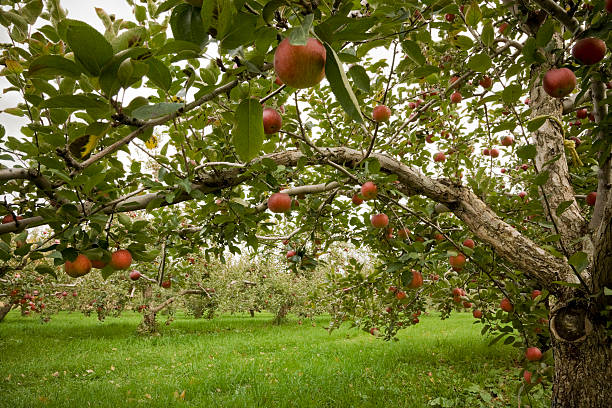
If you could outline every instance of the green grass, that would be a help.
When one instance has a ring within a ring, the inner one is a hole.
[[[421,323],[401,332],[397,342],[384,342],[362,331],[345,327],[330,334],[322,328],[328,321],[322,317],[316,318],[316,328],[307,320],[300,326],[294,317],[282,326],[271,326],[271,315],[261,315],[251,318],[246,315],[223,316],[210,321],[193,319],[179,314],[170,326],[161,325],[163,336],[145,337],[135,334],[141,316],[135,313],[126,313],[119,319],[109,318],[103,323],[76,313],[55,315],[49,323],[43,325],[35,318],[23,318],[13,310],[0,325],[0,407],[119,407],[128,406],[167,407],[171,406],[212,407],[418,407],[429,406],[462,407],[516,406],[519,351],[499,344],[488,348],[470,314],[456,314],[445,322],[434,316],[422,316]]]

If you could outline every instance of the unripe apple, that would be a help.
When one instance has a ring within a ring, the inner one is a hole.
[[[391,115],[391,109],[384,105],[378,105],[373,109],[372,113],[372,117],[375,122],[384,122],[388,121]]]
[[[606,47],[605,42],[598,38],[591,37],[578,40],[572,49],[572,56],[582,64],[587,65],[592,65],[597,63],[603,59],[606,53]]]
[[[288,194],[284,193],[274,193],[268,198],[267,205],[270,210],[275,213],[285,213],[290,211],[292,202],[291,198]]]
[[[451,103],[456,104],[460,103],[462,99],[462,95],[457,91],[455,91],[452,95],[451,93],[450,99]]]
[[[514,143],[514,139],[510,136],[505,136],[501,139],[501,143],[502,145],[507,147],[512,145]]]
[[[277,75],[285,84],[295,88],[308,88],[317,85],[324,78],[325,74],[326,51],[323,45],[315,38],[309,38],[306,45],[291,45],[288,38],[285,38],[276,49],[274,57],[274,68]]]
[[[513,306],[509,299],[505,298],[504,297],[500,303],[500,307],[503,311],[510,312],[513,310]]]
[[[479,82],[480,86],[481,86],[486,89],[490,88],[492,85],[492,79],[488,76],[485,75]]]
[[[371,216],[371,223],[374,228],[383,228],[387,227],[389,223],[389,219],[387,215],[383,213]]]
[[[567,68],[561,68],[559,69],[552,69],[546,72],[543,79],[543,87],[546,93],[552,97],[561,98],[570,94],[576,86],[576,78],[573,72]]]
[[[473,312],[473,317],[478,319],[482,318],[482,311],[478,309],[475,309]]]
[[[596,201],[597,197],[597,192],[592,192],[586,195],[586,203],[590,206],[595,206]]]
[[[67,274],[72,277],[75,278],[86,275],[90,272],[92,266],[90,261],[85,254],[79,254],[75,260],[71,262],[72,261],[66,261],[64,267]]]
[[[527,360],[532,361],[537,361],[541,359],[542,357],[542,353],[540,349],[536,347],[528,347],[525,354]]]
[[[468,238],[463,241],[463,245],[469,248],[473,249],[475,247],[475,243],[472,239]]]
[[[412,280],[410,284],[407,287],[411,289],[415,289],[422,286],[423,284],[423,278],[421,272],[417,271],[413,269],[412,271],[411,269],[412,276]]]
[[[442,152],[438,152],[433,155],[434,162],[443,162],[446,160],[446,156]]]
[[[132,270],[129,275],[130,279],[134,281],[139,279],[141,277],[141,273],[140,272],[136,270]]]
[[[131,253],[127,250],[118,250],[111,255],[111,259],[110,264],[114,269],[119,270],[127,269],[132,263],[132,258]]]
[[[278,132],[281,128],[282,124],[282,118],[280,114],[276,110],[272,108],[267,108],[263,110],[263,118],[264,134],[274,134]]]
[[[352,203],[354,206],[358,206],[362,204],[364,200],[357,194],[354,194],[352,198]]]
[[[460,253],[458,255],[454,256],[449,256],[449,262],[452,267],[460,269],[464,266],[466,262],[466,256]]]
[[[364,183],[361,188],[361,193],[362,197],[366,200],[370,200],[376,198],[377,194],[377,187],[373,182],[369,181],[365,183]]]

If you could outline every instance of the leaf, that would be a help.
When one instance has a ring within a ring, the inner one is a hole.
[[[536,44],[536,40],[532,37],[529,37],[525,42],[522,51],[523,56],[525,57],[525,64],[529,64],[535,61]]]
[[[46,274],[53,276],[56,280],[57,279],[57,275],[56,274],[55,269],[52,268],[46,265],[40,265],[35,268],[35,269],[37,273],[45,275]]]
[[[273,0],[269,2],[264,6],[262,13],[263,18],[266,23],[270,23],[272,19],[274,16],[275,11],[281,6],[286,4],[286,0]]]
[[[51,78],[57,76],[62,76],[75,78],[79,78],[81,74],[80,68],[72,61],[58,55],[44,55],[33,60],[30,64],[27,74],[27,76],[32,77]]]
[[[149,58],[145,61],[149,66],[147,77],[157,86],[164,91],[168,91],[172,83],[172,77],[170,72],[167,66],[157,58]]]
[[[465,18],[468,25],[472,27],[476,27],[480,22],[482,19],[482,14],[480,9],[478,5],[479,4],[475,2],[468,6],[466,13]]]
[[[157,51],[156,55],[163,56],[161,55],[176,54],[182,52],[188,51],[192,53],[197,56],[201,51],[200,47],[190,42],[170,39]]]
[[[253,41],[253,37],[258,19],[256,15],[239,12],[232,16],[231,24],[225,32],[223,36],[218,36],[221,42],[221,46],[225,49],[234,49]]]
[[[232,140],[237,153],[241,160],[245,161],[249,161],[258,155],[263,145],[264,132],[263,127],[263,108],[257,99],[250,98],[242,101],[239,105],[236,111],[236,119],[237,123],[232,134]]]
[[[535,158],[537,153],[536,147],[533,145],[525,145],[527,146],[522,146],[518,148],[516,152],[518,157],[524,160],[529,160]]]
[[[578,273],[582,271],[587,267],[589,263],[588,256],[585,252],[578,251],[571,256],[568,261],[571,265],[575,267]]]
[[[214,18],[214,12],[217,6],[217,0],[208,0],[203,2],[200,14],[202,21],[202,30],[206,33],[208,33],[209,29],[213,22]]]
[[[113,56],[113,50],[111,44],[97,30],[85,23],[72,20],[68,24],[66,32],[66,40],[73,52],[77,61],[81,63],[86,70],[93,76],[99,76],[102,68]]]
[[[420,46],[415,42],[410,40],[406,40],[402,42],[402,47],[407,54],[410,59],[415,63],[420,66],[424,65],[426,62],[426,60],[422,53]]]
[[[529,132],[533,132],[537,130],[544,124],[547,119],[546,117],[537,117],[527,122],[527,128]]]
[[[314,14],[307,14],[303,19],[301,26],[296,27],[291,30],[289,37],[289,41],[291,45],[306,45],[309,37],[309,32],[312,26]]]
[[[359,104],[348,82],[348,80],[335,52],[328,43],[324,43],[326,50],[327,58],[326,56],[325,72],[331,88],[338,101],[348,115],[354,120],[360,124],[363,120]]]
[[[179,110],[179,109],[185,105],[182,103],[173,103],[164,102],[150,105],[145,105],[137,108],[132,112],[132,116],[137,119],[143,120],[147,120],[160,117],[169,114],[173,113]]]
[[[546,22],[540,26],[536,35],[536,45],[539,47],[545,47],[552,38],[555,30],[555,19],[550,18],[545,21]]]
[[[177,5],[184,2],[182,1],[184,0],[167,0],[164,2],[158,7],[153,16],[156,17],[160,14],[171,9]],[[211,3],[214,1],[207,1],[204,3]]]
[[[81,109],[103,109],[108,106],[107,103],[102,100],[97,98],[81,94],[77,95],[61,95],[45,99],[40,106],[42,108],[58,108]]]
[[[485,53],[481,53],[473,56],[470,60],[467,65],[467,67],[477,72],[484,72],[491,68],[492,64],[491,58]]]
[[[518,100],[522,94],[522,88],[520,84],[511,84],[504,89],[502,93],[502,98],[505,104],[510,105]]]
[[[354,65],[349,68],[348,73],[351,77],[357,87],[365,92],[370,92],[370,79],[366,71],[362,66],[358,65]]]
[[[548,170],[544,171],[541,171],[534,179],[534,184],[540,186],[546,184],[546,183],[548,180],[550,175]]]
[[[552,281],[551,283],[563,286],[571,287],[575,288],[579,288],[582,286],[578,283],[574,283],[562,281]]]
[[[557,216],[561,216],[574,202],[573,200],[566,200],[568,201],[564,201],[559,204],[556,210],[556,214]]]
[[[495,35],[494,33],[494,29],[492,24],[489,20],[484,26],[482,31],[481,38],[483,42],[486,46],[491,46],[493,43]]]
[[[204,30],[200,9],[194,7],[188,4],[180,4],[173,9],[170,19],[170,24],[173,35],[176,40],[186,41],[191,42],[197,45],[202,49],[208,41],[208,35]]]
[[[29,24],[34,24],[40,15],[43,9],[43,4],[42,0],[29,0],[25,6],[20,9],[20,13],[25,19]]]

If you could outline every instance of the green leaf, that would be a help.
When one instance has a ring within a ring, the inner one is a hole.
[[[33,60],[30,64],[27,76],[31,77],[52,78],[56,76],[62,76],[75,78],[79,78],[81,74],[80,68],[72,61],[58,55],[44,55]]]
[[[588,265],[589,264],[588,255],[584,252],[579,251],[575,253],[570,257],[568,261],[571,265],[575,267],[578,273],[579,273],[585,269]]]
[[[106,102],[93,96],[88,96],[81,94],[77,95],[61,95],[45,99],[40,106],[42,108],[58,108],[81,109],[103,109],[108,106]]]
[[[156,55],[161,56],[171,54],[177,54],[183,52],[189,52],[196,56],[201,52],[201,48],[190,42],[170,39],[157,51]]]
[[[259,154],[263,145],[264,132],[263,127],[263,108],[257,99],[250,98],[242,101],[239,105],[236,111],[236,125],[232,134],[232,140],[237,153],[241,160],[248,162]]]
[[[273,0],[269,2],[264,6],[262,13],[263,18],[266,23],[270,23],[272,20],[274,16],[275,11],[281,6],[286,4],[286,0]]]
[[[489,21],[484,25],[483,30],[481,36],[482,41],[485,45],[490,47],[493,43],[495,35],[494,33],[494,29],[492,23]]]
[[[184,0],[167,0],[161,4],[156,10],[154,14],[154,17],[156,17],[160,14],[171,9],[177,5],[184,2],[182,1]],[[207,1],[204,3],[210,3],[214,1],[212,1]]]
[[[468,6],[466,13],[465,18],[468,25],[472,27],[477,27],[477,26],[480,22],[482,19],[482,14],[480,9],[478,5],[479,4],[475,2]]]
[[[108,97],[115,95],[123,85],[119,79],[118,72],[121,65],[125,60],[131,58],[132,60],[134,70],[133,75],[140,71],[139,67],[141,67],[141,62],[136,60],[146,59],[146,57],[150,55],[148,49],[139,47],[134,47],[120,52],[115,55],[108,64],[105,65],[100,75],[99,80],[100,87]],[[144,68],[149,68],[146,64]]]
[[[35,269],[37,273],[45,275],[50,275],[57,279],[57,275],[56,274],[55,269],[52,268],[46,265],[38,265]]]
[[[568,201],[564,201],[559,204],[556,210],[556,214],[557,216],[561,216],[574,202],[573,200],[566,200]]]
[[[97,30],[85,23],[71,20],[68,24],[66,32],[66,41],[74,53],[75,57],[92,76],[99,76],[102,68],[113,56],[113,50],[111,44]]]
[[[348,73],[351,77],[357,87],[365,92],[370,92],[370,79],[366,71],[362,66],[358,65],[354,65],[349,68]]]
[[[186,41],[191,42],[197,45],[202,49],[206,45],[208,38],[208,34],[204,31],[204,27],[201,14],[201,10],[188,4],[181,4],[173,9],[170,19],[170,24],[173,35],[176,40]]]
[[[324,43],[326,50],[326,56],[325,72],[331,88],[338,101],[348,115],[354,120],[360,124],[363,120],[363,119],[356,96],[354,94],[348,82],[348,80],[340,62],[335,52],[328,43]]]
[[[148,58],[146,61],[149,67],[147,75],[150,80],[157,86],[161,89],[165,91],[169,90],[172,83],[172,77],[170,72],[167,66],[157,58]]]
[[[214,12],[217,6],[217,0],[208,0],[203,2],[200,14],[201,14],[202,26],[202,30],[206,33],[208,33],[209,29],[213,22],[214,18]]]
[[[536,45],[536,41],[533,37],[529,37],[525,42],[522,51],[522,53],[525,58],[525,64],[529,64],[535,61],[535,54],[537,46]]]
[[[582,286],[578,283],[574,283],[562,281],[552,281],[551,283],[563,286],[575,288],[579,288]]]
[[[410,59],[415,63],[420,66],[424,65],[426,62],[426,60],[422,53],[420,46],[414,41],[408,40],[402,41],[402,47]]]
[[[518,148],[516,152],[518,157],[524,160],[529,160],[535,158],[537,153],[536,147],[533,145],[525,145],[527,146],[522,146]]]
[[[225,32],[223,36],[218,36],[221,42],[221,46],[225,49],[234,49],[253,41],[253,37],[258,19],[256,15],[239,12],[232,16],[231,24]]]
[[[545,47],[552,38],[555,30],[555,19],[550,18],[545,21],[543,25],[540,26],[536,35],[536,45],[539,47]]]
[[[527,122],[527,128],[529,132],[533,132],[539,129],[545,122],[547,120],[546,117],[537,117]]]
[[[540,186],[546,184],[550,176],[549,171],[545,170],[546,171],[540,171],[540,172],[534,179],[534,184]]]
[[[314,14],[309,14],[304,17],[301,25],[292,29],[289,36],[289,41],[291,45],[306,45],[309,37],[309,32],[312,26]]]
[[[132,116],[137,119],[142,120],[147,120],[160,117],[169,114],[173,113],[179,110],[179,109],[185,105],[182,103],[171,103],[164,102],[155,104],[142,106],[137,108],[132,112]]]
[[[520,84],[511,84],[504,89],[502,95],[502,99],[506,105],[510,105],[514,103],[519,99],[522,94],[522,88]]]
[[[491,58],[485,53],[479,53],[481,54],[474,55],[469,61],[467,65],[469,69],[479,72],[484,72],[491,68],[492,64]]]
[[[29,0],[25,6],[20,9],[20,13],[25,19],[29,24],[34,24],[40,15],[43,9],[43,4],[42,0]]]

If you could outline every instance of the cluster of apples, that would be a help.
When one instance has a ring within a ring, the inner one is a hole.
[[[74,278],[80,277],[86,275],[91,271],[92,267],[95,268],[101,269],[105,267],[109,264],[114,270],[123,270],[128,268],[132,262],[132,254],[127,250],[124,249],[115,251],[111,254],[111,258],[109,262],[101,260],[90,260],[85,254],[79,254],[74,261],[66,261],[64,265],[65,272],[70,276]]]

